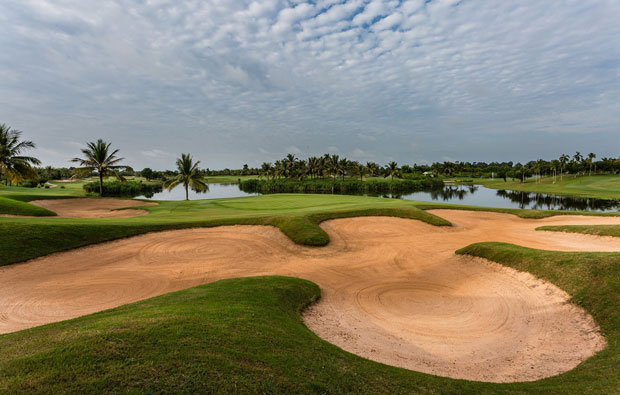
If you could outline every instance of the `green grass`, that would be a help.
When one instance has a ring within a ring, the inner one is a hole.
[[[583,211],[542,210],[519,209],[501,208],[474,206],[462,205],[446,203],[420,202],[414,202],[415,207],[423,210],[444,209],[493,212],[502,213],[515,215],[521,218],[532,219],[540,219],[554,216],[567,215],[598,216],[620,216],[620,212],[605,212]]]
[[[0,214],[16,215],[25,216],[55,216],[56,213],[41,207],[16,200],[0,197]]]
[[[1,218],[0,223],[0,266],[19,262],[45,255],[87,245],[150,232],[163,230],[238,224],[276,226],[296,243],[314,246],[326,245],[329,241],[328,235],[318,226],[321,221],[334,218],[375,215],[395,216],[420,220],[435,225],[449,226],[450,222],[414,207],[414,203],[401,200],[359,197],[355,196],[309,195],[292,194],[288,195],[268,195],[246,198],[188,201],[163,201],[157,206],[143,207],[151,213],[146,216],[125,219],[33,218]]]
[[[568,176],[564,176],[562,181],[558,178],[554,185],[552,178],[544,178],[541,183],[537,184],[534,180],[528,180],[525,184],[518,181],[511,181],[505,182],[501,179],[486,179],[476,180],[475,182],[490,188],[512,190],[526,191],[558,195],[574,196],[607,199],[620,199],[620,175],[579,176],[575,178],[572,174]]]
[[[450,394],[530,393],[549,394],[616,393],[620,386],[618,320],[620,254],[582,257],[566,253],[553,254],[497,243],[486,243],[469,247],[461,251],[493,259],[520,269],[528,268],[542,277],[545,273],[571,291],[577,302],[591,311],[603,329],[610,343],[608,347],[570,372],[535,382],[502,384],[472,382],[438,377],[379,364],[346,352],[320,339],[304,326],[300,316],[304,307],[319,298],[320,292],[316,285],[305,280],[285,277],[260,277],[224,280],[67,321],[0,336],[0,393],[90,393],[94,392],[199,393],[417,393]]]
[[[241,392],[334,393],[617,393],[620,383],[620,253],[573,253],[541,251],[500,243],[480,243],[461,249],[458,253],[484,257],[519,270],[530,272],[561,287],[595,317],[609,342],[608,347],[570,372],[532,383],[494,384],[447,379],[382,365],[350,354],[318,338],[303,325],[299,314],[305,306],[320,297],[318,287],[308,281],[279,277],[232,279],[162,296],[84,317],[0,336],[0,393],[13,392],[83,393],[88,392]],[[294,194],[183,202],[161,202],[160,206],[146,207],[150,215],[126,219],[0,218],[0,265],[14,263],[55,252],[152,231],[190,227],[235,224],[259,224],[277,226],[295,242],[310,245],[324,245],[330,240],[317,224],[327,219],[368,215],[389,215],[420,220],[435,225],[450,225],[447,221],[422,210],[432,208],[473,209],[469,207],[354,196]],[[557,212],[476,208],[481,210],[505,212],[532,218],[562,214]]]
[[[544,226],[536,228],[536,230],[543,231],[553,231],[573,233],[590,234],[590,235],[605,236],[620,237],[620,225],[566,225],[564,226]]]

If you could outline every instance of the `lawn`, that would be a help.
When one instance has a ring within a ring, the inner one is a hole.
[[[119,392],[123,391],[168,392],[267,392],[450,393],[614,393],[620,385],[620,310],[620,253],[567,253],[540,251],[499,243],[480,243],[458,252],[484,257],[550,281],[572,294],[574,302],[586,308],[597,320],[609,342],[609,347],[570,372],[532,383],[494,384],[447,379],[387,366],[355,356],[321,340],[305,327],[300,318],[300,310],[320,296],[318,286],[304,280],[276,277],[225,280],[75,319],[0,336],[0,392]],[[318,224],[326,219],[366,215],[389,215],[421,220],[434,225],[451,225],[446,221],[423,210],[435,208],[473,209],[471,207],[341,195],[282,194],[242,198],[181,202],[167,201],[146,209],[150,215],[126,219],[0,218],[0,266],[86,245],[158,230],[232,224],[261,224],[277,226],[295,242],[310,245],[324,245],[330,240]],[[0,196],[18,197],[16,202],[67,196],[50,193],[58,190],[0,188]],[[561,214],[557,212],[477,208],[535,218]]]
[[[527,180],[526,184],[515,180],[505,182],[501,179],[485,179],[475,180],[475,184],[480,184],[490,188],[512,190],[526,191],[558,195],[588,197],[606,199],[620,199],[620,175],[606,175],[584,176],[565,175],[561,181],[558,177],[554,185],[552,177],[542,179],[540,183],[537,183],[533,180]]]

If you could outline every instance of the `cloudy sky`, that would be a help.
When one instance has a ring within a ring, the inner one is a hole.
[[[509,1],[475,0],[314,0],[191,0],[96,1],[78,0],[2,0],[0,4],[0,123],[7,123],[38,144],[36,153],[46,164],[66,166],[84,142],[100,138],[111,141],[134,167],[171,168],[178,153],[191,152],[209,168],[252,166],[279,158],[289,152],[302,156],[332,152],[363,161],[419,163],[447,160],[507,160],[524,161],[578,151],[616,157],[620,155],[620,0],[531,0]]]

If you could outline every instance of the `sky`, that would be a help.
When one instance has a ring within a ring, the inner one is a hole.
[[[201,0],[113,0],[1,0],[0,5],[0,122],[24,132],[23,137],[38,144],[33,153],[47,165],[68,166],[86,142],[101,138],[112,143],[133,168],[171,169],[180,153],[189,152],[208,168],[240,168],[245,162],[253,167],[291,153],[303,157],[329,152],[360,161],[424,163],[439,161],[526,161],[540,158],[551,159],[563,153],[594,152],[599,156],[620,157],[620,0],[522,0],[516,1],[458,0]]]

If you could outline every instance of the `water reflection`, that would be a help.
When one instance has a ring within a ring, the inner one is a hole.
[[[614,211],[620,209],[620,202],[616,200],[587,198],[559,196],[537,193],[508,190],[496,190],[497,196],[518,204],[519,208],[546,210],[568,210],[591,211]]]
[[[443,188],[427,191],[422,191],[405,194],[378,193],[366,196],[373,196],[430,202],[439,202],[488,207],[533,209],[546,210],[564,210],[597,211],[602,212],[620,210],[620,201],[614,200],[558,196],[536,193],[505,190],[496,190],[477,185],[447,185]],[[229,198],[259,195],[244,192],[240,190],[238,184],[209,184],[209,191],[202,193],[190,191],[190,200],[224,198]],[[150,197],[155,200],[185,200],[185,192],[183,187],[178,187],[170,191],[164,190]]]

